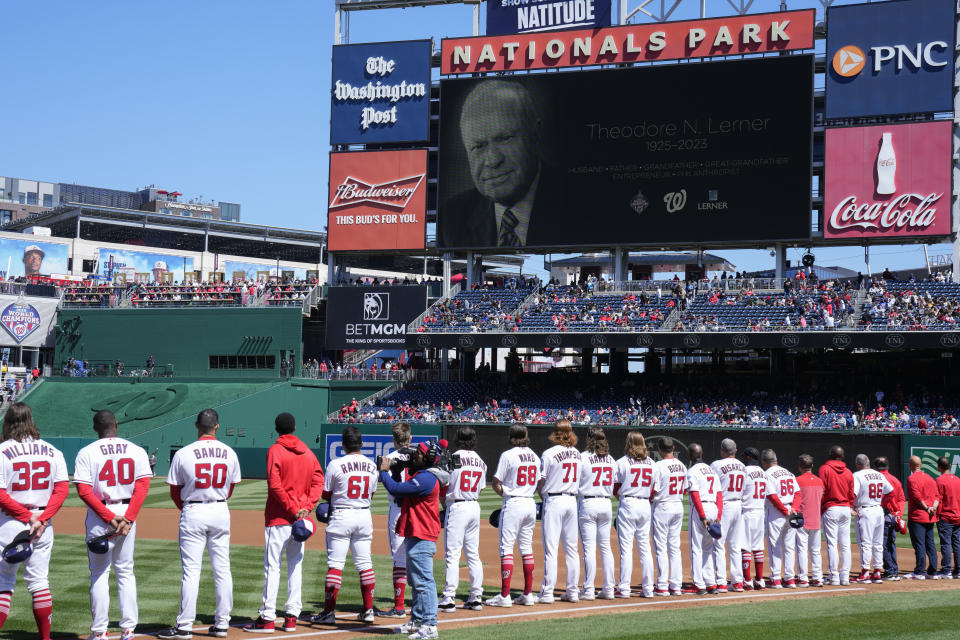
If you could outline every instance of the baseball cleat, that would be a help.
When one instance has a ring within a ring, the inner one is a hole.
[[[787,579],[783,582],[783,586],[786,588],[797,588],[797,581],[793,578],[789,578],[791,579]]]
[[[883,582],[883,577],[881,571],[878,570],[873,572],[872,578],[872,582],[875,584],[882,584]]]
[[[942,575],[937,573],[933,573],[935,574],[929,574],[927,575],[927,579],[936,580],[938,580],[942,579]]]
[[[409,635],[417,631],[421,627],[420,622],[412,620],[409,621],[400,625],[396,629],[396,633]]]
[[[541,592],[537,597],[537,604],[552,604],[556,601],[553,595],[549,593]]]
[[[614,593],[614,597],[618,599],[627,599],[631,597],[631,593],[629,590],[625,591],[617,589]]]
[[[516,596],[513,600],[513,604],[524,606],[532,606],[537,604],[537,598],[531,593],[527,594],[523,594]]]
[[[383,610],[375,608],[374,610],[375,616],[389,618],[405,618],[406,614],[405,609],[395,607],[387,610]]]
[[[296,631],[296,627],[297,617],[290,614],[286,614],[281,629],[286,632],[291,632]]]
[[[370,624],[375,621],[375,614],[373,609],[367,609],[358,614],[357,621],[365,623]]]
[[[322,612],[311,617],[309,621],[313,624],[336,624],[335,611],[332,610],[327,612]]]
[[[678,589],[671,589],[669,593],[671,597],[672,596],[679,596],[683,595],[683,594],[682,590]]]
[[[254,622],[243,626],[241,630],[248,632],[269,634],[274,632],[275,628],[275,624],[273,620],[265,621],[262,617],[258,617]]]
[[[686,587],[681,590],[683,595],[707,595],[707,589],[694,586]]]
[[[717,587],[717,592],[721,594],[724,594],[728,592],[728,585],[726,584],[718,584]]]
[[[743,583],[734,583],[730,589],[734,592],[744,592],[745,588]]]
[[[752,581],[748,580],[747,581],[743,583],[743,589],[747,591],[751,591],[754,590],[754,585]]]
[[[188,629],[169,628],[159,632],[156,637],[162,640],[192,640],[193,635],[192,630]]]
[[[862,570],[860,574],[851,581],[858,583],[864,583],[868,584],[871,583],[871,576],[867,570]]]
[[[595,600],[595,593],[593,589],[581,589],[578,595],[579,599],[589,601]]]
[[[654,597],[654,593],[651,589],[650,591],[642,591],[639,597],[648,599]]]
[[[108,640],[109,636],[105,630],[101,632],[93,632],[89,635],[87,640]]]
[[[579,594],[575,593],[564,593],[559,600],[570,603],[575,603],[579,602]]]
[[[764,579],[759,579],[754,581],[754,588],[757,590],[763,590],[767,588]]]
[[[483,607],[482,602],[478,599],[473,599],[466,602],[463,606],[464,609],[474,611],[481,611]]]
[[[655,589],[653,593],[654,596],[669,596],[670,594],[668,590]]]
[[[505,596],[501,594],[498,594],[493,597],[486,600],[484,604],[488,606],[503,607],[511,607],[513,603],[509,596]]]
[[[456,605],[454,599],[447,597],[449,598],[445,598],[438,603],[438,610],[441,612],[451,613],[456,611]]]
[[[782,581],[779,579],[773,579],[770,584],[770,588],[775,589],[782,589],[783,587]]]
[[[121,635],[121,640],[131,640],[135,634],[133,629],[123,629]]]
[[[602,590],[595,596],[599,599],[609,600],[614,599],[616,593],[612,590]]]
[[[212,626],[208,628],[208,635],[215,637],[226,638],[228,631],[228,627],[220,627]]]
[[[802,588],[806,588],[810,587],[810,582],[807,580],[802,579],[797,582],[797,586]]]
[[[438,628],[434,625],[423,625],[418,628],[419,629],[408,636],[411,640],[433,640],[438,639]]]

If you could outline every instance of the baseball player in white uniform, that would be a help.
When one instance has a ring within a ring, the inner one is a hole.
[[[49,640],[53,609],[48,577],[49,565],[54,535],[51,519],[61,507],[69,492],[67,469],[62,453],[41,438],[35,425],[30,407],[23,403],[17,402],[9,406],[4,417],[0,450],[0,548],[5,547],[21,532],[28,531],[33,537],[32,554],[21,563],[13,564],[0,561],[0,630],[9,615],[11,599],[20,567],[23,567],[27,589],[32,597],[33,612],[38,631],[38,640]]]
[[[746,478],[746,468],[736,457],[737,449],[736,443],[731,439],[725,439],[720,444],[721,458],[713,462],[711,466],[720,479],[722,491],[721,537],[718,541],[721,556],[716,565],[717,588],[721,594],[727,591],[727,562],[729,558],[730,578],[730,590],[737,592],[744,592],[742,558],[741,552],[743,545],[744,530],[741,507],[742,494]],[[723,557],[723,550],[726,545],[726,558]]]
[[[857,542],[860,550],[861,572],[855,581],[861,583],[882,583],[883,559],[884,514],[881,505],[882,498],[894,490],[893,486],[881,473],[870,468],[870,460],[865,454],[858,454],[855,460],[857,471],[853,474],[854,482],[854,513],[856,517]],[[870,572],[871,566],[873,570],[872,577]]]
[[[584,560],[583,586],[579,594],[581,600],[592,600],[596,597],[603,599],[613,599],[616,578],[614,574],[614,561],[611,545],[612,508],[610,499],[613,493],[616,462],[609,454],[609,446],[602,428],[594,426],[589,428],[587,447],[581,454],[581,471],[578,501],[578,517]],[[601,590],[595,597],[594,585],[597,567],[596,549],[599,549],[603,579]]]
[[[501,454],[492,484],[493,490],[504,498],[499,521],[499,547],[502,583],[500,593],[484,602],[489,606],[509,607],[514,603],[530,606],[536,604],[536,597],[532,594],[534,561],[532,540],[536,521],[536,504],[533,497],[538,484],[541,464],[540,459],[529,447],[529,439],[526,426],[517,422],[510,427],[509,438],[512,448]],[[519,548],[522,559],[524,579],[524,593],[512,601],[510,597],[510,584],[514,568],[513,550],[515,543]]]
[[[641,596],[646,598],[653,597],[653,558],[650,545],[651,512],[650,497],[652,491],[654,462],[647,454],[646,444],[642,434],[636,430],[626,434],[625,455],[617,461],[615,485],[615,493],[619,498],[619,505],[615,523],[620,553],[620,568],[618,585],[614,596],[618,598],[629,598],[631,594],[631,582],[633,566],[633,544],[637,546],[642,573],[641,582]]]
[[[323,611],[311,618],[312,622],[322,624],[336,624],[335,609],[348,549],[353,557],[355,567],[359,573],[362,598],[362,610],[358,617],[359,622],[374,623],[373,596],[375,585],[375,577],[372,565],[371,550],[373,529],[370,508],[372,497],[377,487],[379,474],[376,464],[362,453],[363,442],[359,429],[349,425],[342,433],[342,445],[345,455],[331,462],[327,468],[323,498],[330,501],[329,520],[326,529],[327,563],[328,569],[325,582],[325,598]]]
[[[482,609],[483,575],[483,566],[479,555],[480,515],[479,495],[486,486],[487,465],[474,450],[476,445],[477,433],[473,427],[465,426],[458,429],[456,440],[457,449],[453,455],[459,456],[461,467],[452,471],[445,496],[445,510],[444,539],[446,570],[446,580],[438,607],[440,611],[447,612],[456,611],[454,599],[459,582],[459,561],[462,549],[466,557],[470,586],[469,593],[464,605],[465,609],[478,611]]]
[[[770,448],[761,452],[761,465],[765,471],[767,487],[766,524],[768,545],[770,552],[771,588],[796,587],[795,573],[796,567],[797,530],[789,525],[788,517],[795,513],[799,513],[801,506],[801,497],[800,488],[795,476],[791,471],[778,465],[776,453]],[[781,582],[781,570],[784,576]]]
[[[742,568],[744,580],[744,588],[748,590],[765,588],[765,582],[763,578],[764,562],[765,509],[767,484],[765,472],[759,465],[759,451],[753,447],[748,447],[744,450],[745,472],[743,491],[741,495],[741,517],[743,522],[742,555]],[[751,558],[755,564],[755,581],[751,581]]]
[[[179,526],[179,541],[182,569],[180,609],[175,626],[158,634],[157,638],[190,640],[195,617],[203,550],[207,549],[214,578],[215,594],[214,625],[208,629],[209,636],[226,637],[233,603],[233,586],[229,555],[231,523],[227,501],[241,478],[238,458],[233,449],[215,438],[219,425],[218,413],[212,409],[205,409],[198,414],[196,425],[199,437],[197,441],[178,450],[172,459],[167,479],[173,501],[181,511]]]
[[[566,590],[560,599],[575,603],[579,598],[578,588],[580,568],[577,539],[578,525],[578,510],[577,499],[579,483],[582,476],[580,451],[575,448],[578,439],[569,420],[559,420],[548,439],[555,444],[542,454],[538,490],[543,502],[543,509],[541,526],[544,555],[544,574],[538,602],[542,604],[554,603],[554,593],[557,577],[558,559],[557,555],[558,547],[562,542],[565,557],[566,569]]]
[[[407,582],[406,569],[406,553],[404,545],[405,538],[396,533],[396,525],[400,515],[400,505],[397,499],[389,497],[387,532],[393,567],[393,579],[394,607],[387,610],[374,609],[376,616],[394,618],[405,618],[405,591]],[[410,445],[411,441],[410,425],[406,422],[397,422],[392,428],[394,450],[385,456],[392,461],[397,460],[407,460],[408,454],[401,451]],[[408,474],[404,471],[404,479],[408,479]]]
[[[688,526],[690,549],[692,592],[698,595],[717,594],[717,583],[715,568],[725,561],[719,541],[713,538],[707,530],[710,525],[721,520],[723,508],[723,494],[719,477],[711,467],[702,461],[702,448],[699,444],[693,443],[688,446],[688,453],[691,465],[687,473],[685,487],[690,499]]]
[[[90,600],[92,616],[91,640],[107,640],[108,634],[110,596],[108,583],[111,564],[116,577],[120,614],[121,640],[130,640],[138,621],[138,609],[136,580],[133,569],[136,526],[135,521],[148,491],[152,475],[146,450],[118,436],[118,426],[114,414],[106,409],[94,415],[93,426],[100,439],[81,449],[77,455],[73,478],[80,496],[88,506],[85,523],[87,540],[109,533],[119,534],[106,542],[107,553],[98,553],[88,550],[90,573]]]
[[[657,580],[654,594],[660,596],[672,595],[681,596],[682,573],[680,541],[683,513],[683,505],[682,500],[686,481],[687,469],[674,455],[675,444],[671,437],[663,437],[658,444],[658,449],[661,459],[655,462],[653,469],[652,517],[654,546],[657,569]]]

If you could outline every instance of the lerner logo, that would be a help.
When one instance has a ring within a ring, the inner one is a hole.
[[[0,321],[19,345],[25,338],[38,329],[41,323],[41,316],[35,307],[19,300],[5,307],[0,315]]]
[[[363,318],[366,320],[385,320],[389,319],[389,293],[364,293],[363,300]]]

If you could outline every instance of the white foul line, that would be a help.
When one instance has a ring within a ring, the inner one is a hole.
[[[677,603],[717,602],[731,600],[773,597],[816,595],[830,593],[847,593],[855,591],[867,591],[866,587],[851,587],[841,589],[769,590],[765,593],[754,593],[734,595],[697,597],[683,597],[675,599],[672,597],[647,599],[634,603],[612,604],[560,609],[540,609],[530,611],[444,620],[438,617],[438,624],[464,623],[519,618],[542,615],[553,612],[562,613],[645,607]],[[388,626],[374,625],[302,633],[282,634],[283,638],[290,639],[314,637],[348,633],[355,633],[376,630],[393,629],[395,634],[400,625]],[[338,618],[356,620],[356,614],[342,614]],[[136,634],[136,636],[155,636],[156,632],[147,634]],[[112,635],[109,640],[118,640],[120,635]],[[242,623],[231,627],[238,628],[249,623]],[[252,638],[262,634],[250,634]]]

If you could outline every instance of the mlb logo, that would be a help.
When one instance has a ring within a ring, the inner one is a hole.
[[[38,329],[41,323],[41,318],[39,312],[31,304],[16,302],[9,305],[0,312],[0,322],[17,342],[19,345],[25,338]]]
[[[385,320],[389,318],[389,293],[364,293],[363,302],[363,318],[366,320]]]

